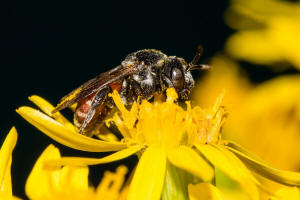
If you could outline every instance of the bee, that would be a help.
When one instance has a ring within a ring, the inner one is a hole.
[[[152,98],[155,93],[162,93],[168,88],[174,88],[182,100],[187,99],[191,90],[194,86],[194,80],[190,71],[196,69],[209,69],[211,66],[197,64],[202,52],[202,48],[200,45],[192,61],[188,63],[182,58],[174,56],[168,56],[160,51],[152,49],[145,49],[129,54],[120,65],[106,72],[102,73],[85,83],[62,98],[60,102],[53,111],[53,113],[59,111],[76,103],[77,105],[74,115],[74,124],[79,129],[79,133],[86,134],[98,124],[102,124],[107,116],[115,106],[111,98],[108,94],[115,90],[119,93],[124,105],[130,105],[138,99],[144,99],[148,100]]]

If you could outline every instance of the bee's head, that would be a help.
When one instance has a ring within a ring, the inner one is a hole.
[[[194,80],[190,72],[191,71],[187,71],[187,67],[188,67],[187,63],[181,58],[175,57],[176,56],[173,56],[169,57],[163,69],[165,77],[172,83],[167,83],[167,85],[171,85],[174,87],[180,98],[185,99],[187,98],[190,91],[194,86]]]
[[[202,48],[199,46],[196,54],[194,58],[189,64],[183,59],[178,57],[172,56],[170,56],[165,64],[163,71],[163,72],[171,82],[176,91],[181,99],[188,99],[190,91],[191,91],[194,86],[195,83],[190,71],[196,69],[208,69],[211,67],[207,65],[199,65],[195,64],[197,63],[202,52]]]

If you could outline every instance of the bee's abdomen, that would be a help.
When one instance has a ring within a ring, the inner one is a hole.
[[[94,109],[94,112],[92,118],[87,124],[83,131],[87,132],[92,129],[95,125],[103,122],[107,116],[111,111],[113,106],[110,102],[109,97],[108,99],[106,95],[102,100],[103,100],[101,104]],[[74,123],[76,127],[80,129],[80,128],[85,121],[87,117],[89,112],[92,108],[92,104],[94,99],[97,92],[95,92],[79,102],[76,108],[74,115]],[[111,91],[115,90],[119,91],[122,87],[120,81],[115,81],[117,82],[113,82],[108,85]]]
[[[95,94],[90,95],[90,96],[78,103],[77,107],[74,114],[74,123],[78,129],[79,129],[85,120],[88,114],[91,109],[91,105],[94,98]],[[95,125],[102,122],[110,112],[112,110],[104,103],[100,105],[95,109],[95,110],[92,118],[90,122],[89,122],[84,130],[84,132],[86,132],[93,128]]]

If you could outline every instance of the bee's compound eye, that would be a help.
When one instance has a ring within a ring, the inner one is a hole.
[[[184,83],[184,79],[182,71],[178,68],[173,68],[172,71],[172,82],[176,90],[179,91],[183,88]]]

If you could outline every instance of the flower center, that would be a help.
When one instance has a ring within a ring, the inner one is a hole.
[[[114,115],[112,119],[107,120],[107,123],[111,121],[115,123],[126,141],[130,144],[136,144],[145,146],[156,145],[166,148],[172,148],[181,145],[191,146],[195,143],[214,143],[219,142],[220,128],[223,123],[224,114],[224,110],[220,105],[222,101],[222,96],[218,98],[216,104],[210,109],[204,110],[197,106],[193,108],[191,108],[190,102],[186,102],[188,108],[185,110],[174,102],[177,100],[178,96],[174,89],[167,89],[167,101],[162,101],[155,97],[154,103],[150,103],[144,99],[141,103],[134,103],[129,111],[124,106],[118,93],[115,91],[111,95],[120,112]]]

